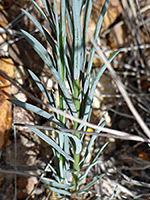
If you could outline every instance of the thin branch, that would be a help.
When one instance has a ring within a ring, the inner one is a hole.
[[[39,103],[47,108],[52,110],[52,111],[57,113],[69,119],[77,122],[93,129],[105,132],[106,133],[110,133],[111,135],[111,136],[107,134],[103,134],[103,137],[111,137],[123,139],[126,139],[131,135],[125,132],[119,131],[112,129],[108,128],[100,127],[94,124],[87,122],[84,121],[73,116],[58,109],[50,105],[45,103],[28,92],[20,86],[14,81],[3,72],[0,69],[0,75],[1,75],[6,79],[11,82],[11,83],[25,94],[30,98],[38,103]],[[145,139],[141,138],[137,139],[137,141],[146,142],[150,142],[150,140]],[[136,138],[134,137],[139,137],[137,136],[131,136],[132,140]],[[91,135],[93,134],[95,133],[91,133]],[[102,134],[101,135],[102,137]]]
[[[129,140],[143,142],[148,142],[149,144],[150,140],[149,139],[142,137],[134,135],[124,132],[111,129],[106,128],[102,128],[102,131],[107,130],[108,130],[107,134],[103,133],[92,132],[80,131],[78,129],[78,133],[81,134],[95,135],[103,137],[121,139],[125,140]],[[57,132],[58,130],[60,134],[60,130],[63,134],[72,133],[76,133],[76,130],[71,129],[59,128],[54,127],[50,126],[36,125],[25,124],[15,123],[14,126],[25,126],[30,128],[31,127],[32,127],[44,130],[56,131]],[[91,129],[93,126],[93,124],[87,123],[91,125]],[[94,126],[96,126],[95,124]],[[111,130],[111,134],[110,132]]]
[[[99,56],[100,61],[102,59],[110,72],[113,79],[118,87],[118,88],[120,91],[120,92],[125,100],[130,110],[139,124],[140,126],[148,137],[149,139],[150,137],[150,131],[149,129],[137,111],[134,106],[126,91],[124,86],[120,79],[117,75],[115,71],[112,67],[108,62],[107,59],[102,51],[98,46],[92,37],[90,33],[90,35],[91,41],[95,48]]]
[[[140,17],[145,30],[147,37],[150,43],[150,36],[146,25],[143,18],[141,13],[139,4],[138,0],[134,1],[136,2],[136,4],[139,14]]]

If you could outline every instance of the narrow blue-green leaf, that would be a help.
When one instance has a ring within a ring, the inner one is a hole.
[[[66,55],[65,56],[65,60],[66,72],[68,83],[72,94],[74,94],[73,83],[72,81],[71,74],[68,61]]]
[[[82,134],[80,139],[83,144],[84,140],[86,134]],[[86,131],[87,127],[85,125],[83,128],[83,131]],[[83,163],[82,162],[82,160],[81,160],[79,164]]]
[[[93,185],[105,175],[106,174],[102,174],[100,175],[95,179],[93,180],[85,186],[80,190],[76,193],[80,194],[82,193],[91,187]]]
[[[53,166],[49,163],[48,165],[53,174],[54,177],[57,182],[60,183],[60,179],[59,176]],[[55,150],[53,147],[52,150]],[[54,156],[56,157],[55,153]]]
[[[58,126],[63,128],[64,126],[55,118],[50,114],[49,113],[45,111],[40,108],[38,108],[38,107],[28,103],[19,101],[20,100],[9,99],[9,101],[23,108],[33,112],[47,119],[48,119],[58,125]]]
[[[105,63],[101,68],[97,74],[95,78],[95,80],[93,80],[93,82],[90,92],[89,96],[91,100],[93,98],[95,89],[99,80],[104,72],[106,68],[106,67]],[[110,63],[114,58],[120,51],[121,50],[118,50],[114,52],[108,59],[108,63]]]
[[[69,133],[65,133],[65,135],[69,136],[68,137],[72,138],[75,144],[76,148],[76,153],[79,154],[81,152],[82,148],[81,140],[74,135]],[[64,135],[64,133],[59,131],[55,131],[57,132],[61,135]],[[63,143],[62,144],[63,146]]]
[[[98,135],[93,135],[90,139],[89,143],[87,147],[86,152],[82,160],[80,161],[79,165],[81,165],[81,167],[82,167],[84,163],[90,152],[92,146],[97,136]],[[82,162],[82,166],[81,164]]]
[[[21,9],[24,14],[29,18],[40,31],[44,36],[45,34],[41,25],[30,13],[23,9]]]
[[[56,108],[58,108],[57,104],[56,97],[54,90],[52,88],[51,94],[53,101],[53,106]],[[59,120],[59,114],[57,113],[55,113],[57,119]]]
[[[95,79],[96,75],[95,74],[95,70],[93,68],[92,75],[92,80],[91,84],[92,86]]]
[[[107,10],[109,2],[111,1],[109,0],[105,0],[105,2],[99,17],[97,22],[95,31],[94,36],[94,40],[97,41],[97,40],[100,30],[103,20],[105,14]],[[90,73],[91,69],[94,56],[95,50],[94,46],[93,46],[90,51],[90,57],[88,62],[87,73],[88,74]]]
[[[99,163],[99,161],[95,161],[97,162],[90,164],[83,175],[79,178],[78,182],[79,186],[81,182],[85,179],[89,172],[92,167]]]
[[[61,35],[61,37],[65,39],[66,35],[66,0],[61,0],[60,8],[61,8],[60,24]]]
[[[93,100],[95,89],[99,80],[104,72],[106,68],[106,65],[103,65],[98,72],[94,80],[93,81],[93,85],[92,83],[91,89],[88,96],[86,106],[84,113],[85,113],[83,117],[83,120],[86,121],[87,121],[89,112],[91,108]],[[121,50],[118,50],[114,52],[108,59],[108,63],[110,63],[114,58],[120,51]],[[79,125],[78,130],[80,130],[83,126],[81,123],[80,126]],[[89,79],[89,76],[86,77]]]
[[[37,9],[42,15],[45,19],[47,22],[48,19],[44,12],[40,7],[34,0],[30,0],[30,1]]]
[[[85,95],[87,92],[89,88],[90,84],[90,74],[87,74],[84,84],[83,93],[83,97],[85,97]]]
[[[61,174],[59,174],[61,182],[65,180],[65,176],[64,169],[65,171],[64,166],[63,160],[59,158],[59,173]]]
[[[59,55],[57,56],[60,56],[60,61],[58,62],[61,62],[57,64],[58,73],[62,80],[65,81],[66,75],[65,57],[65,53],[66,39],[66,26],[65,9],[65,0],[61,0],[60,7],[60,27],[59,44]],[[65,110],[66,108],[65,100],[63,95],[62,95],[61,91],[59,91],[60,101],[60,108],[61,110]],[[61,121],[64,123],[65,123],[65,117],[62,117]],[[61,136],[62,138],[62,135]]]
[[[39,30],[45,38],[49,43],[53,49],[55,52],[56,50],[54,40],[52,38],[49,34],[41,25],[30,13],[23,9],[22,10],[24,13],[33,23]]]
[[[58,140],[59,138],[59,144],[61,148],[63,148],[64,142],[64,136],[63,132],[57,131],[56,131],[59,135]]]
[[[36,8],[41,14],[50,26],[52,26],[52,25],[49,20],[45,13],[44,12],[40,7],[34,0],[30,0],[30,1]]]
[[[72,173],[69,172],[70,167],[69,166],[67,162],[65,162],[66,169],[65,173],[65,177],[66,179],[65,180],[66,182],[71,184],[72,180],[71,182],[72,178]]]
[[[33,80],[34,80],[38,87],[39,88],[46,99],[48,103],[49,102],[51,105],[53,102],[53,100],[49,93],[44,86],[40,80],[35,74],[36,73],[33,73],[29,68],[28,71],[30,74]]]
[[[66,9],[67,23],[68,27],[70,36],[71,42],[73,41],[73,26],[71,18],[70,10],[70,6],[68,1],[66,1]],[[68,35],[68,37],[69,37],[69,36]]]
[[[92,135],[92,136],[89,142],[87,147],[86,152],[83,158],[80,162],[79,164],[83,163],[82,164],[81,167],[82,167],[85,161],[89,154],[91,149],[94,142],[97,137],[96,135]],[[101,119],[98,125],[99,126],[104,127],[105,125],[105,123],[101,123],[102,120]],[[100,131],[99,130],[95,130],[95,132],[99,133]],[[93,160],[93,162],[92,163],[96,161],[97,160]],[[103,151],[103,148],[102,149]]]
[[[73,195],[71,193],[65,190],[58,189],[53,187],[50,187],[46,185],[43,186],[45,187],[51,191],[55,192],[59,194],[70,196]]]
[[[44,7],[48,15],[51,16],[50,10],[51,8],[50,4],[48,0],[41,0]]]
[[[23,30],[20,31],[23,33],[23,34],[25,38],[30,44],[39,55],[45,63],[50,69],[52,74],[55,73],[57,73],[57,71],[55,69],[53,65],[53,58],[51,56],[41,43],[29,33]],[[58,79],[61,77],[58,77],[58,74],[56,74],[56,77],[54,77]]]
[[[78,7],[80,8],[79,12],[80,10],[80,17],[82,13],[83,4],[84,6],[84,1],[82,0],[78,0]]]
[[[53,11],[48,0],[42,0],[43,5],[48,15],[51,19],[53,23],[54,24],[55,24],[55,20]]]
[[[82,72],[84,72],[86,60],[86,55],[87,49],[86,51],[87,37],[87,30],[89,22],[91,12],[92,8],[92,0],[87,0],[85,4],[84,12],[83,25],[83,54],[82,69],[81,67]]]
[[[67,42],[66,48],[65,62],[66,70],[66,76],[68,81],[68,85],[69,84],[72,95],[74,94],[73,81],[73,77],[72,79],[73,75],[73,66],[72,68],[73,64],[73,58],[72,60],[73,55],[72,50],[69,43],[68,42],[69,41],[65,41]]]
[[[32,35],[27,32],[22,30],[22,32],[25,38],[31,45],[34,49],[39,55],[45,63],[48,66],[56,81],[58,82],[59,86],[61,89],[71,111],[76,117],[77,115],[76,109],[75,107],[71,97],[66,87],[65,83],[64,83],[56,70],[52,65],[51,58],[48,52],[47,51],[39,41],[35,39]]]
[[[97,153],[92,162],[93,163],[95,163],[101,153],[108,144],[108,143],[107,141]]]
[[[57,4],[56,0],[53,1],[54,5],[54,10],[55,22],[56,34],[57,44],[56,48],[57,60],[57,65],[58,73],[59,77],[63,80],[61,74],[61,70],[60,72],[61,68],[61,60],[60,55],[61,57],[60,52],[61,54],[60,49],[60,37],[59,39],[60,35],[59,22],[58,11]]]
[[[60,178],[61,182],[65,179],[64,168],[64,166],[63,159],[59,157],[58,162],[59,168]],[[58,143],[61,149],[64,149],[64,142],[65,136],[58,131],[56,132],[60,133],[58,135]]]
[[[67,134],[68,136],[74,140],[75,145],[76,149],[75,153],[77,154],[81,153],[82,148],[82,144],[80,139],[75,136],[71,134]]]
[[[88,145],[87,148],[85,155],[82,160],[81,160],[79,164],[82,165],[79,167],[82,167],[84,163],[84,161],[85,161],[87,157],[90,152],[90,150],[97,136],[95,135],[93,135],[90,140]],[[105,114],[104,112],[104,114],[101,118],[98,124],[96,125],[99,126],[104,127],[106,123],[104,120]],[[95,130],[95,132],[99,133],[100,131],[99,130]],[[101,150],[99,154],[97,153],[98,156],[101,152]],[[96,160],[93,160],[94,163]],[[96,155],[95,157],[97,158]],[[85,126],[84,127],[85,129]]]
[[[41,182],[50,186],[54,187],[58,187],[62,189],[67,189],[65,188],[70,189],[73,187],[73,186],[66,184],[59,183],[57,182],[46,180],[42,179],[44,180],[41,180]]]
[[[70,71],[73,72],[72,65],[73,67],[73,58],[72,60],[73,56],[73,47],[72,49],[73,44],[72,43],[70,44],[68,40],[68,36],[66,42],[67,42],[66,49],[66,53],[68,61],[70,67]],[[73,74],[73,73],[72,72],[72,74]]]
[[[73,68],[74,72],[73,74],[74,76],[74,80],[78,80],[80,75],[81,61],[80,63],[81,49],[82,44],[81,37],[81,31],[80,12],[79,12],[80,10],[79,5],[80,5],[79,1],[75,1],[73,0],[71,1],[72,7],[73,22],[74,28],[73,26],[74,38],[74,42],[73,46],[74,50],[73,56],[74,54],[73,62],[74,60],[73,64]]]
[[[56,166],[58,166],[59,172],[59,178],[58,175],[53,167],[50,165],[50,169],[52,170],[53,174],[53,175],[55,178],[57,182],[61,183],[64,179],[64,171],[63,167],[62,160],[60,160],[60,154],[53,148],[52,148],[54,156],[56,159]],[[51,139],[55,142],[55,140],[51,135]],[[59,143],[60,149],[61,147]]]
[[[61,0],[60,9],[60,29],[59,44],[59,48],[60,62],[61,62],[59,66],[58,64],[58,72],[63,81],[65,80],[66,75],[65,60],[65,55],[66,39],[66,19],[65,10],[66,6],[65,4],[66,0]]]
[[[56,0],[53,1],[54,5],[54,9],[55,19],[56,30],[57,38],[57,43],[59,49],[59,37],[60,33],[59,28],[59,24],[58,11],[57,4]]]
[[[64,151],[68,154],[70,155],[70,140],[68,136],[65,136],[64,147]],[[69,167],[68,162],[65,162],[65,170],[68,171]],[[69,130],[69,120],[68,121],[67,119],[66,126]],[[67,180],[68,180],[68,176],[67,172],[65,172],[66,174]],[[70,177],[70,176],[69,175],[69,177]],[[70,181],[68,181],[68,182],[69,182]]]
[[[58,146],[55,142],[42,132],[36,128],[32,127],[28,126],[30,127],[27,126],[29,125],[25,125],[32,130],[32,131],[36,134],[43,140],[51,146],[61,154],[65,157],[66,160],[70,160],[70,161],[74,162],[73,158],[67,154],[65,154],[67,153],[63,151],[60,147],[61,146]]]
[[[70,141],[68,136],[65,136],[64,145],[64,151],[68,154],[70,154],[70,142],[69,144]]]
[[[94,35],[94,39],[97,40],[99,33],[103,20],[104,17],[108,7],[110,0],[105,0],[105,3],[104,4],[101,12],[99,18],[97,22],[95,31]]]

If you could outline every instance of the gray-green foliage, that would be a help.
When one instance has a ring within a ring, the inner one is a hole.
[[[53,0],[53,10],[49,0],[42,0],[45,11],[42,10],[35,1],[31,0],[31,2],[44,18],[51,30],[50,34],[29,12],[22,10],[24,13],[33,23],[47,41],[51,47],[52,51],[50,54],[47,50],[33,35],[23,30],[22,31],[25,38],[39,55],[48,67],[58,84],[59,94],[59,105],[56,104],[55,95],[51,96],[43,85],[38,77],[29,69],[29,73],[43,94],[47,101],[47,103],[59,108],[65,112],[68,112],[76,117],[81,118],[85,121],[89,121],[90,118],[94,93],[97,83],[107,67],[105,65],[101,66],[97,74],[93,70],[92,74],[92,63],[95,51],[94,47],[91,48],[89,61],[88,62],[87,69],[85,69],[87,54],[86,48],[87,44],[87,30],[92,8],[93,2],[92,0],[86,0],[84,5],[82,0],[61,0],[60,12],[60,16],[58,16],[58,12],[56,0]],[[48,181],[42,181],[48,189],[57,193],[59,197],[67,199],[73,193],[80,194],[88,191],[87,189],[97,182],[103,175],[100,175],[81,189],[80,186],[91,168],[96,165],[99,161],[98,159],[102,149],[101,148],[86,168],[85,172],[81,176],[80,171],[88,156],[91,148],[97,136],[92,136],[87,146],[85,154],[83,158],[80,157],[84,140],[84,136],[81,137],[77,130],[82,130],[86,131],[87,127],[72,121],[72,126],[78,132],[73,135],[56,130],[58,137],[58,145],[54,138],[50,138],[36,128],[28,126],[31,130],[45,141],[52,146],[53,152],[56,158],[57,163],[57,167],[49,166],[53,173],[54,182]],[[41,116],[51,121],[61,128],[70,128],[70,124],[64,116],[56,115],[56,118],[47,112],[33,105],[15,100],[11,100],[12,102]],[[99,16],[93,37],[97,40],[101,25],[110,0],[106,0]],[[104,118],[103,117],[98,125],[104,127]],[[118,52],[116,52],[107,60],[110,62]],[[81,14],[83,11],[83,24],[81,24]],[[70,87],[69,91],[66,86],[67,82]]]

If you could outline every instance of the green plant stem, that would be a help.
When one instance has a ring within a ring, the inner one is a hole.
[[[79,119],[80,113],[80,102],[78,98],[79,97],[80,87],[80,79],[76,80],[74,80],[74,94],[73,98],[74,104],[76,108],[77,112],[77,116]],[[78,154],[74,153],[74,162],[73,168],[75,172],[73,175],[73,179],[74,191],[76,191],[77,187],[78,176],[79,164],[80,158],[80,154]],[[77,129],[78,125],[77,121],[76,123],[75,121],[73,128],[75,130]],[[80,138],[80,134],[78,133],[73,134],[75,135],[79,138]],[[74,152],[76,151],[75,146],[74,147]]]

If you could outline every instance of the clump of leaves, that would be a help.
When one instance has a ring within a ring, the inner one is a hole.
[[[48,52],[46,48],[32,35],[26,31],[22,30],[24,37],[39,55],[48,67],[53,76],[57,82],[59,93],[59,103],[57,103],[54,91],[50,95],[38,77],[30,69],[29,72],[46,99],[48,104],[78,118],[80,118],[88,122],[90,119],[95,88],[106,67],[105,65],[101,66],[96,75],[95,71],[92,68],[92,63],[95,51],[94,45],[90,51],[90,56],[86,67],[87,52],[86,50],[87,30],[93,2],[92,0],[60,0],[60,16],[58,16],[58,10],[56,0],[53,0],[53,10],[48,0],[41,0],[46,11],[43,11],[35,1],[31,0],[31,2],[44,18],[51,31],[49,33],[29,12],[22,10],[26,16],[30,19],[46,40],[51,48],[51,52]],[[56,113],[55,117],[46,111],[34,105],[16,100],[11,100],[12,102],[41,116],[53,122],[62,130],[73,128],[76,132],[73,134],[57,129],[56,132],[58,135],[58,143],[55,138],[46,136],[43,132],[36,127],[27,125],[31,130],[46,142],[51,145],[56,161],[56,166],[48,165],[52,172],[54,180],[42,180],[46,187],[52,191],[56,192],[59,198],[66,199],[73,194],[77,195],[88,192],[88,188],[97,182],[104,174],[99,175],[89,183],[82,188],[80,187],[83,181],[87,176],[91,168],[99,162],[98,158],[102,150],[106,145],[100,149],[81,175],[81,169],[86,161],[92,146],[97,136],[96,135],[92,135],[86,147],[86,151],[82,159],[81,154],[83,147],[85,136],[78,133],[79,130],[86,131],[87,127],[82,124],[72,121],[71,122],[63,115]],[[105,13],[109,4],[109,0],[106,0],[99,16],[93,37],[96,42],[97,40]],[[105,125],[104,116],[99,122],[98,126],[102,127]],[[108,58],[108,63],[112,60],[118,52],[116,52]],[[83,12],[83,21],[81,25],[81,16]],[[70,85],[68,90],[66,85]]]

